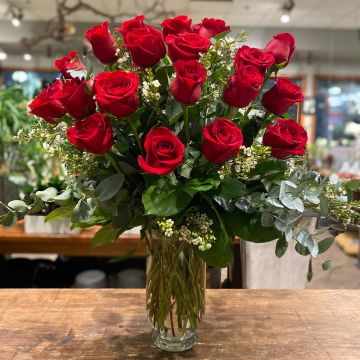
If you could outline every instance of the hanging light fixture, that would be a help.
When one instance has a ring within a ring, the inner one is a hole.
[[[7,54],[4,50],[0,49],[0,61],[2,61],[6,59],[7,58]]]
[[[19,27],[23,18],[23,11],[21,8],[14,6],[16,5],[11,4],[8,11],[10,14],[10,20],[13,26],[15,27]]]
[[[291,19],[290,14],[293,9],[295,5],[295,4],[294,0],[286,0],[284,4],[283,4],[281,8],[281,12],[280,21],[283,23],[288,23]]]
[[[32,59],[32,55],[29,53],[25,53],[23,56],[24,60],[27,61],[31,61]]]

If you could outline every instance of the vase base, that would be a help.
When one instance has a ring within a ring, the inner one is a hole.
[[[191,349],[196,343],[197,337],[197,333],[192,330],[187,330],[183,336],[175,337],[171,337],[162,335],[159,331],[153,329],[152,337],[153,341],[156,346],[162,350],[170,352],[183,352]]]

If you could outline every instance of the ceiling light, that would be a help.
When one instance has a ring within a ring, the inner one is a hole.
[[[0,48],[0,61],[2,61],[6,59],[7,57],[7,53],[6,53],[2,50]]]
[[[288,23],[290,20],[290,14],[293,9],[295,5],[295,4],[294,0],[286,0],[281,7],[281,12],[280,21],[283,23]]]
[[[288,23],[290,20],[290,15],[287,13],[283,13],[280,18],[280,21],[283,23]]]
[[[10,5],[8,12],[10,13],[11,21],[11,22],[14,27],[18,27],[21,25],[21,21],[23,17],[23,10],[13,5]]]
[[[12,17],[11,22],[14,27],[19,27],[21,25],[21,21],[17,18],[13,18]]]
[[[27,61],[31,61],[32,59],[32,55],[29,53],[25,53],[23,56],[24,60]]]

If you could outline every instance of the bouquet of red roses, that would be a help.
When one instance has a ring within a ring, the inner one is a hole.
[[[62,204],[51,217],[70,216],[74,227],[103,226],[92,241],[95,246],[113,241],[125,230],[142,225],[152,259],[149,266],[147,301],[149,315],[160,338],[153,338],[162,347],[167,336],[190,339],[189,329],[195,329],[204,309],[203,287],[196,286],[204,277],[202,259],[210,265],[224,267],[232,262],[231,246],[235,235],[246,241],[261,242],[277,240],[276,254],[281,257],[289,246],[295,246],[299,254],[315,257],[331,245],[332,239],[317,242],[318,232],[311,234],[301,220],[306,210],[332,215],[346,222],[359,220],[359,213],[337,197],[347,191],[346,185],[333,185],[316,173],[308,170],[305,157],[307,134],[303,127],[288,115],[289,108],[303,100],[301,88],[277,73],[290,62],[295,49],[295,40],[289,32],[275,35],[262,50],[240,44],[246,39],[243,32],[231,38],[229,27],[220,19],[205,19],[193,26],[190,17],[182,16],[164,20],[160,30],[145,23],[143,16],[137,16],[109,32],[107,21],[86,31],[85,35],[97,60],[87,58],[82,61],[74,50],[54,63],[63,75],[40,94],[29,106],[29,112],[41,118],[29,133],[22,132],[17,136],[20,141],[35,139],[43,143],[50,154],[58,157],[66,165],[69,175],[67,188],[53,200]],[[17,209],[9,207],[14,216]]]

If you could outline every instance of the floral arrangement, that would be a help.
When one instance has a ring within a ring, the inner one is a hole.
[[[64,203],[64,215],[71,216],[74,227],[103,225],[93,240],[94,247],[112,241],[126,230],[142,224],[148,237],[155,233],[162,238],[162,253],[154,256],[148,279],[148,307],[150,316],[160,329],[165,329],[166,318],[172,307],[172,298],[177,301],[178,328],[182,329],[189,323],[195,326],[203,311],[203,298],[199,295],[189,296],[192,282],[201,275],[187,270],[186,293],[176,290],[181,278],[174,253],[195,254],[211,265],[224,267],[232,262],[231,244],[235,236],[258,243],[277,240],[276,255],[281,257],[294,240],[298,254],[316,257],[331,245],[332,239],[318,240],[319,231],[311,233],[302,219],[308,210],[324,216],[331,215],[346,223],[360,222],[359,204],[342,202],[339,197],[358,188],[358,183],[330,184],[327,179],[308,169],[306,155],[307,134],[303,127],[287,114],[289,109],[303,100],[301,88],[286,78],[279,76],[279,71],[288,65],[295,50],[295,40],[289,32],[275,35],[262,50],[240,44],[247,38],[243,32],[231,38],[229,27],[220,19],[205,19],[193,26],[190,17],[182,16],[164,20],[161,24],[162,31],[145,23],[142,15],[125,22],[111,34],[107,21],[86,31],[85,35],[98,62],[82,61],[74,50],[54,63],[64,76],[44,90],[29,106],[29,112],[39,118],[30,133],[22,132],[17,136],[20,141],[36,140],[45,145],[48,152],[57,157],[66,165],[69,175],[67,192],[69,201]],[[154,260],[170,265],[166,280],[160,281],[163,269]],[[186,303],[193,304],[191,311],[179,310]],[[266,92],[266,83],[275,79],[274,85]],[[324,268],[329,268],[329,262],[324,260]],[[160,301],[155,294],[164,294]]]

